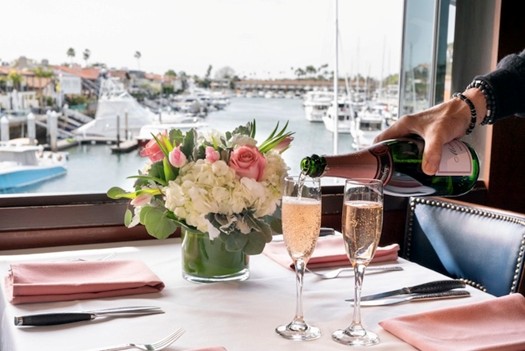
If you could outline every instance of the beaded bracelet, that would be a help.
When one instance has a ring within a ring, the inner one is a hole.
[[[496,105],[492,87],[486,82],[482,80],[475,79],[467,86],[465,90],[473,88],[480,90],[483,94],[485,98],[486,104],[486,115],[480,125],[493,124],[494,122],[494,118],[496,109]]]
[[[468,105],[470,109],[471,117],[469,126],[464,134],[469,135],[473,131],[476,125],[477,117],[477,115],[475,107],[471,100],[461,93],[458,92],[453,94],[453,97],[457,97],[463,101]]]

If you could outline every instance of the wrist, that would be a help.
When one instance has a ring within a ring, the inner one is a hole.
[[[490,84],[481,79],[475,79],[465,88],[465,94],[472,95],[472,99],[474,99],[481,104],[480,109],[479,117],[482,117],[481,123],[482,125],[491,124],[494,122],[494,118],[496,110],[496,104],[494,95],[493,90]]]
[[[463,92],[463,93],[473,104],[477,112],[477,116],[476,125],[481,124],[485,118],[487,114],[487,106],[486,99],[483,93],[479,89],[475,88],[468,88]]]
[[[471,99],[462,93],[457,92],[453,94],[453,97],[458,99],[465,103],[468,107],[470,112],[470,118],[468,124],[468,126],[465,131],[465,134],[468,135],[473,131],[477,124],[478,114],[475,106]]]

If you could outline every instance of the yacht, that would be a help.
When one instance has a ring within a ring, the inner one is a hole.
[[[304,99],[303,105],[306,119],[311,122],[323,122],[323,116],[325,115],[328,108],[333,102],[333,93],[328,91],[310,91],[305,94]]]
[[[352,132],[353,142],[353,147],[357,149],[362,149],[372,145],[376,136],[380,134],[388,125],[388,121],[392,118],[392,114],[389,110],[387,105],[377,103],[365,108],[358,112],[354,123],[355,127]]]
[[[350,100],[346,99],[339,99],[337,109],[337,113],[333,101],[322,118],[322,119],[327,130],[333,133],[335,129],[334,119],[337,115],[338,122],[337,123],[337,129],[338,133],[352,133],[352,130],[356,127],[354,126],[356,114],[354,110],[353,106]]]
[[[116,78],[110,77],[102,80],[99,95],[96,114],[93,120],[72,131],[74,135],[85,139],[96,138],[104,138],[110,140],[116,140],[118,136],[126,137],[139,135],[142,126],[160,123],[184,123],[188,122],[188,115],[184,113],[179,113],[176,111],[163,111],[157,114],[142,105],[125,89],[123,84]]]

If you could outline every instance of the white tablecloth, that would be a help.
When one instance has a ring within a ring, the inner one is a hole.
[[[320,328],[323,334],[320,339],[307,342],[288,341],[276,334],[274,328],[280,324],[291,321],[295,311],[295,279],[294,272],[279,265],[264,255],[252,256],[250,263],[251,276],[247,281],[209,284],[196,284],[183,279],[181,273],[180,239],[170,239],[162,241],[152,240],[55,248],[0,252],[0,271],[3,277],[7,275],[9,263],[26,261],[77,260],[141,259],[165,282],[166,288],[160,293],[105,299],[13,305],[6,300],[3,284],[0,299],[1,324],[0,351],[73,351],[94,349],[125,342],[143,342],[156,340],[178,327],[183,327],[187,332],[167,350],[183,350],[214,345],[223,346],[229,351],[246,350],[254,351],[261,350],[344,350],[349,348],[331,340],[331,332],[350,325],[352,306],[343,299],[353,297],[353,278],[320,280],[311,274],[306,273],[303,298],[305,319]],[[103,319],[57,326],[37,327],[15,327],[13,320],[15,316],[38,313],[91,310],[128,305],[158,305],[167,313],[133,318]],[[372,350],[415,350],[413,348],[382,329],[377,323],[386,318],[489,299],[494,297],[469,287],[471,298],[408,303],[392,306],[362,308],[362,316],[365,326],[379,334],[382,342]],[[363,295],[445,278],[439,274],[407,261],[399,259],[405,271],[365,276]]]

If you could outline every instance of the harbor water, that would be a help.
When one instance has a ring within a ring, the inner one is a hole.
[[[256,98],[234,97],[224,110],[210,112],[204,120],[208,128],[216,129],[222,131],[230,131],[255,119],[257,128],[256,139],[261,143],[271,132],[278,121],[282,127],[288,121],[288,130],[294,132],[294,139],[290,148],[282,154],[290,170],[288,174],[298,174],[300,170],[299,165],[301,159],[314,153],[321,154],[334,154],[334,137],[325,127],[323,123],[308,122],[305,118],[302,99],[270,98]],[[137,150],[122,154],[112,153],[109,145],[101,144],[82,144],[68,149],[67,174],[38,184],[14,191],[18,193],[59,194],[104,193],[113,186],[119,186],[128,190],[132,189],[133,180],[127,177],[134,175],[147,164],[147,159],[140,157]],[[343,153],[352,151],[352,138],[350,134],[339,134],[337,152]]]

